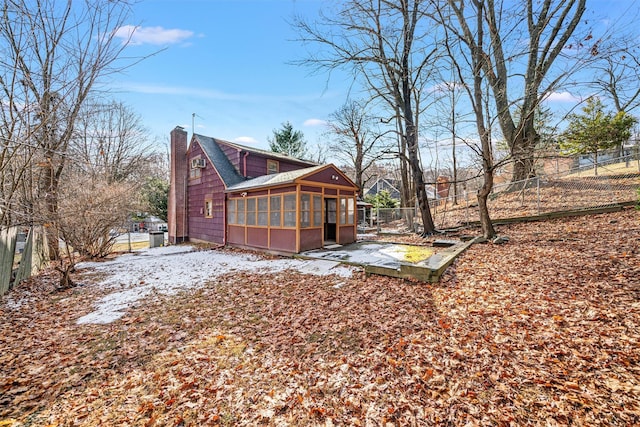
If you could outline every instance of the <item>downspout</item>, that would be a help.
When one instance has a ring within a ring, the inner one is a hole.
[[[243,174],[246,179],[247,176],[247,158],[249,154],[249,152],[245,152],[243,158]]]
[[[188,231],[188,220],[189,222],[188,213],[188,202],[187,197],[188,193],[187,184],[187,179],[185,176],[184,181],[184,196],[183,201],[184,199],[183,206],[184,204],[183,213],[183,224],[182,243],[186,242],[185,241],[185,236],[187,235]]]
[[[226,246],[227,237],[227,233],[228,229],[227,224],[226,210],[228,198],[227,193],[224,193],[223,206],[223,244],[222,242],[223,247]]]

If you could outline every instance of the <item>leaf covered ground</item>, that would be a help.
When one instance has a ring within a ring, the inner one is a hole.
[[[96,426],[295,425],[546,425],[640,425],[640,212],[631,209],[618,213],[498,227],[499,233],[511,237],[507,245],[476,244],[460,257],[437,284],[425,284],[357,273],[353,277],[313,276],[287,271],[270,274],[231,273],[215,278],[198,288],[138,301],[123,318],[104,325],[76,324],[106,291],[96,284],[99,278],[85,271],[74,278],[83,286],[55,293],[56,276],[45,274],[18,287],[0,300],[0,425]]]

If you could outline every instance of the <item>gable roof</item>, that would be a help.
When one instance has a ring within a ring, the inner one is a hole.
[[[318,163],[308,160],[301,159],[289,156],[290,155],[285,154],[243,145],[227,141],[226,140],[214,139],[215,143],[222,143],[226,145],[230,146],[243,151],[252,153],[260,156],[291,162],[309,165],[310,166],[314,166],[318,165]]]
[[[365,195],[375,195],[384,190],[388,191],[391,197],[396,199],[400,199],[400,192],[396,186],[391,182],[392,180],[385,178],[378,178],[375,182],[370,188],[365,191]]]
[[[271,159],[276,159],[286,161],[290,163],[297,163],[301,165],[308,165],[313,168],[319,166],[317,163],[288,156],[288,155],[241,145],[227,141],[193,133],[192,142],[195,140],[202,148],[206,155],[217,172],[226,188],[234,186],[244,182],[248,179],[240,174],[220,146],[222,144],[247,152]],[[294,172],[285,172],[284,175]]]
[[[236,169],[222,150],[215,139],[213,138],[197,134],[194,134],[193,137],[200,145],[220,177],[226,187],[232,186],[246,180]]]
[[[326,165],[319,165],[312,167],[274,174],[265,175],[254,178],[232,186],[227,188],[227,192],[238,191],[285,184],[293,183],[298,179],[310,174],[318,171],[326,167]]]
[[[332,164],[325,164],[281,173],[265,175],[245,181],[227,188],[226,192],[234,192],[280,185],[292,184],[299,180],[326,169],[333,169],[342,176],[354,187],[355,186],[348,177],[347,177],[337,168]]]

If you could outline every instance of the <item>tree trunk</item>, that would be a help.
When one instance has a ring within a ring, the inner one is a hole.
[[[483,175],[484,175],[483,185],[478,192],[478,204],[479,208],[480,222],[484,237],[488,239],[495,237],[496,233],[490,218],[487,202],[488,198],[493,186],[493,173],[485,170]]]
[[[357,168],[356,168],[354,173],[355,177],[354,176],[355,180],[354,184],[358,187],[358,194],[359,198],[362,198],[364,194],[363,181],[363,174],[361,169]]]
[[[414,191],[414,185],[410,175],[409,168],[410,170],[407,160],[403,158],[400,161],[401,187],[401,207],[411,207],[415,205],[412,202]]]
[[[456,146],[456,124],[455,105],[455,101],[452,96],[451,110],[452,130],[452,155],[453,177],[453,204],[456,205],[458,204],[458,196],[457,192],[458,180],[457,169]]]
[[[420,179],[416,184],[416,193],[419,207],[421,212],[421,216],[424,227],[423,236],[432,235],[436,231],[434,222],[431,214],[425,189],[424,184],[424,180]]]
[[[417,151],[418,142],[414,131],[412,130],[407,136],[408,140],[411,136],[412,141],[407,142],[408,147],[409,161],[411,167],[415,189],[416,198],[416,202],[421,212],[421,216],[424,228],[423,235],[432,235],[435,231],[435,225],[430,211],[423,173],[419,160]]]
[[[56,266],[56,270],[61,273],[58,290],[61,291],[75,287],[77,285],[73,281],[70,276],[71,272],[73,272],[75,268],[75,264],[68,264],[65,269]]]
[[[400,114],[395,115],[398,128],[398,150],[399,154],[400,176],[401,186],[400,190],[401,202],[400,206],[404,208],[412,206],[411,202],[413,191],[413,186],[409,171],[410,168],[408,162],[407,147],[406,138],[403,137],[404,133]]]
[[[516,184],[516,186],[518,182],[524,181],[535,176],[534,167],[533,155],[529,156],[525,155],[516,159],[514,157],[513,169],[512,182]]]
[[[43,164],[43,171],[39,190],[44,202],[43,210],[44,212],[41,221],[45,224],[49,249],[49,255],[51,260],[55,260],[59,259],[59,236],[57,224],[57,205],[58,207],[57,192],[58,181],[52,163],[52,158],[49,156]]]
[[[523,122],[520,128],[516,131],[518,135],[511,145],[511,153],[513,161],[513,166],[512,183],[517,183],[526,180],[535,176],[535,148],[539,138],[534,128],[534,122],[533,117],[521,119]]]

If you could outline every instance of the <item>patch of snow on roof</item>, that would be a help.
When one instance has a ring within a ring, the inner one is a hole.
[[[127,309],[134,306],[136,302],[154,294],[172,295],[182,290],[196,288],[218,276],[236,271],[267,272],[273,273],[293,269],[302,273],[319,275],[334,274],[343,277],[351,277],[354,268],[334,262],[293,259],[265,259],[255,254],[244,254],[213,250],[197,250],[190,246],[178,245],[153,248],[123,255],[107,262],[90,262],[80,263],[75,267],[80,270],[85,269],[100,274],[104,277],[98,285],[107,288],[113,288],[114,292],[100,299],[96,304],[96,310],[78,319],[77,324],[93,323],[107,324],[122,317]]]

